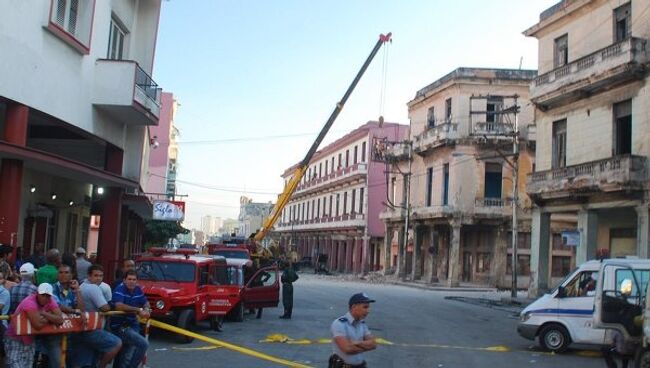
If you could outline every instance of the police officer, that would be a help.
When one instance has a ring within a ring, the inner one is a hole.
[[[291,319],[292,312],[293,306],[293,282],[297,281],[299,277],[292,266],[292,265],[285,262],[283,265],[283,272],[281,277],[282,287],[282,299],[284,310],[284,314],[278,318],[282,319]]]
[[[374,350],[376,346],[375,338],[370,333],[365,321],[370,309],[370,303],[376,302],[363,293],[356,293],[349,300],[349,312],[332,322],[331,329],[333,340],[333,353],[329,359],[329,368],[363,368],[367,367],[364,357],[366,351]]]

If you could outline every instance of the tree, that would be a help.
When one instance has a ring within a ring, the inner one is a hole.
[[[144,241],[145,247],[154,246],[162,246],[167,244],[170,238],[174,238],[179,234],[186,234],[191,231],[181,226],[179,221],[149,220],[145,222],[145,228]]]

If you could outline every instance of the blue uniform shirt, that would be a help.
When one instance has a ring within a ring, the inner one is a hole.
[[[142,290],[139,286],[136,286],[132,292],[128,290],[125,284],[121,283],[114,289],[112,297],[112,302],[116,304],[121,303],[135,307],[142,308],[146,305],[147,301],[146,297]],[[140,326],[138,321],[137,314],[129,313],[122,316],[112,316],[110,324],[112,329],[117,329],[124,326],[128,326],[133,328],[139,332]]]
[[[75,293],[71,289],[65,290],[58,281],[52,285],[53,289],[54,297],[58,305],[63,305],[70,308],[76,308],[77,302]]]
[[[331,328],[331,332],[333,337],[343,336],[354,342],[364,340],[364,337],[371,335],[367,326],[364,320],[356,321],[354,319],[349,312],[343,316],[333,321]],[[364,354],[360,353],[351,355],[346,354],[340,350],[336,343],[333,341],[333,352],[343,359],[345,363],[355,365],[364,363]]]

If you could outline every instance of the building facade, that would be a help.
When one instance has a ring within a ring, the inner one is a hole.
[[[175,167],[178,154],[178,150],[176,139],[178,130],[175,125],[175,117],[178,106],[178,104],[172,93],[166,92],[161,93],[161,110],[158,125],[149,127],[150,143],[151,149],[149,157],[148,174],[147,186],[145,190],[150,197],[158,199],[174,199],[168,196],[169,181],[174,181],[172,194],[175,194]],[[174,171],[169,170],[173,165]],[[170,177],[170,173],[174,175]]]
[[[547,259],[549,248],[549,224],[555,217],[569,214],[577,217],[579,239],[577,263],[595,258],[599,248],[613,257],[632,255],[648,258],[650,249],[648,158],[650,153],[650,88],[647,84],[649,65],[647,40],[650,36],[650,18],[647,1],[574,0],[561,2],[541,13],[539,22],[524,32],[526,36],[538,38],[539,52],[539,74],[530,86],[530,100],[534,104],[537,131],[536,169],[528,178],[527,192],[534,201],[531,268],[533,279],[528,293],[536,295],[551,287]]]
[[[146,186],[150,136],[146,127],[157,125],[160,111],[160,90],[151,77],[161,1],[76,1],[49,0],[0,3],[0,49],[5,50],[0,62],[0,200],[0,242],[12,245],[23,257],[43,248],[56,248],[69,253],[79,246],[91,247],[89,240],[97,243],[99,260],[111,276],[119,260],[140,248],[143,229],[142,218],[151,214],[151,205],[141,193]]]
[[[525,178],[534,165],[535,126],[528,98],[528,84],[537,75],[535,70],[459,68],[417,92],[415,98],[408,103],[411,125],[410,136],[406,142],[395,142],[384,154],[392,165],[387,208],[381,215],[386,227],[385,249],[386,265],[401,278],[445,283],[451,287],[466,282],[504,287],[511,286],[513,191],[513,181],[517,179],[520,189],[517,210],[518,257],[517,270],[519,287],[527,287],[530,252],[530,201],[525,194]],[[572,250],[555,244],[554,252],[558,278],[570,270]],[[513,178],[515,132],[518,132],[518,176]],[[572,227],[570,219],[566,224],[556,223],[556,240],[560,238],[559,232],[563,226]],[[404,232],[407,209],[409,220],[408,232]]]
[[[264,219],[268,217],[274,205],[270,202],[266,203],[255,202],[251,199],[243,195],[240,199],[240,212],[238,218],[238,224],[237,235],[239,236],[248,237],[259,230],[262,226]]]
[[[391,123],[368,122],[319,151],[313,157],[302,181],[284,210],[275,227],[275,237],[280,239],[280,246],[295,248],[301,257],[308,256],[315,262],[317,254],[326,254],[328,258],[328,269],[343,272],[364,272],[381,269],[383,265],[382,250],[384,228],[378,217],[386,194],[386,182],[385,165],[370,161],[370,146],[374,138],[393,140],[399,139],[406,136],[407,126]],[[282,176],[286,184],[293,173],[295,166],[286,170]]]

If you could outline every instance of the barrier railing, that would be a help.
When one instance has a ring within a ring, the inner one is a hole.
[[[216,346],[221,347],[263,360],[294,368],[311,368],[310,366],[280,358],[264,353],[209,337],[149,318],[145,319],[139,318],[140,323],[145,324],[145,337],[148,341],[149,331],[151,326],[177,334],[193,338]],[[65,368],[67,344],[67,334],[77,332],[90,331],[92,330],[71,331],[67,329],[52,325],[51,334],[63,334],[61,345],[61,367]],[[103,312],[105,313],[91,312],[84,312],[85,316],[93,315],[103,321],[103,316],[121,315],[134,312],[115,311]],[[29,334],[25,333],[20,335],[33,335],[42,334],[43,329],[37,330],[25,327],[20,331],[29,331]],[[20,321],[23,316],[0,315],[0,320],[12,320]],[[64,325],[66,320],[72,321],[77,319],[81,320],[81,316],[73,316],[76,318],[70,318],[70,315],[64,314]],[[74,327],[76,322],[70,322]]]

